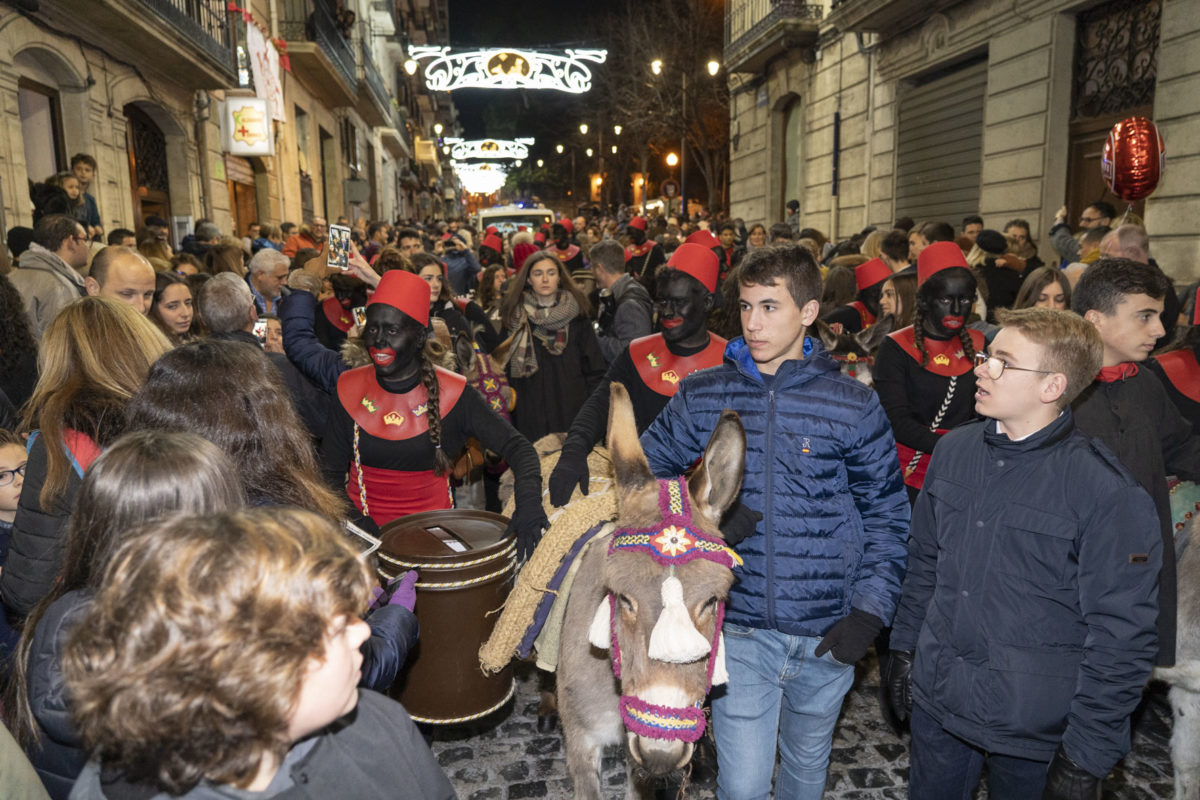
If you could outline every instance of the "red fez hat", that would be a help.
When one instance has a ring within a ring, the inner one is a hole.
[[[929,245],[922,250],[918,258],[918,285],[922,284],[935,273],[944,269],[958,267],[969,269],[969,266],[960,248],[956,243],[952,242],[936,242]]]
[[[428,326],[431,301],[431,289],[429,284],[417,274],[398,269],[385,272],[367,304],[368,306],[381,303],[393,307],[406,314],[424,326]]]
[[[629,227],[635,228],[644,232],[647,230],[647,223],[646,219],[640,216],[635,216],[628,223]]]
[[[559,219],[555,224],[563,227],[569,234],[573,234],[573,222],[568,218],[564,217]]]
[[[892,270],[879,258],[874,258],[856,267],[855,274],[857,290],[861,291],[884,281],[892,276]]]
[[[699,230],[689,235],[685,240],[686,244],[697,244],[710,249],[721,245],[720,240],[707,230]]]
[[[535,243],[536,242],[543,245],[546,241],[546,235],[543,231],[538,231],[534,236]]]
[[[712,293],[716,289],[719,270],[719,262],[716,255],[712,249],[700,244],[692,243],[683,243],[675,250],[665,266],[687,274],[699,281]]]
[[[503,253],[503,240],[497,235],[493,233],[488,235],[483,239],[482,246],[491,248],[493,250],[498,253]]]
[[[528,230],[527,226],[523,225],[519,225],[517,228],[518,233],[519,232],[523,232]]]
[[[486,227],[485,234],[497,234],[499,230],[495,225]]]

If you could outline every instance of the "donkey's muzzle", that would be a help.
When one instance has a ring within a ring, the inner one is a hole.
[[[665,740],[646,737],[627,732],[627,741],[629,753],[640,769],[650,776],[661,777],[682,769],[690,760],[694,751],[694,743],[675,740]]]

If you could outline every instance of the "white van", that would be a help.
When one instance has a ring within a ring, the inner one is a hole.
[[[542,207],[523,207],[516,205],[507,205],[482,209],[475,216],[473,222],[476,229],[481,232],[494,225],[504,237],[517,231],[518,227],[523,226],[535,234],[542,226],[552,224],[555,214],[549,209]]]

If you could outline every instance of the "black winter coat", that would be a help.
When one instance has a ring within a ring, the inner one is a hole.
[[[1156,650],[1157,580],[1163,549],[1155,528],[1155,509],[1147,494],[1107,448],[1076,430],[1069,409],[1050,425],[1022,441],[1011,441],[990,419],[969,423],[947,433],[935,451],[913,513],[907,572],[891,635],[892,649],[914,651],[913,699],[950,733],[986,751],[1048,762],[1061,742],[1068,756],[1091,774],[1103,777],[1129,749],[1129,718],[1150,675]]]
[[[1200,438],[1191,435],[1191,426],[1171,403],[1161,382],[1148,369],[1142,368],[1133,377],[1112,383],[1094,382],[1072,403],[1077,425],[1082,432],[1103,442],[1116,456],[1154,500],[1164,554],[1159,589],[1159,653],[1155,666],[1171,666],[1175,663],[1177,587],[1173,527],[1166,476],[1173,474],[1185,480],[1200,481]]]
[[[566,348],[557,356],[551,354],[536,336],[531,337],[538,365],[538,371],[527,377],[515,378],[510,375],[510,385],[516,391],[517,403],[512,415],[514,427],[532,443],[548,434],[568,431],[575,416],[607,369],[607,361],[601,351],[590,320],[581,314],[568,324]]]
[[[45,482],[47,470],[47,455],[43,436],[38,435],[30,448],[26,471],[10,540],[8,554],[0,579],[0,598],[9,612],[9,620],[26,616],[50,591],[59,574],[67,528],[82,481],[77,472],[70,470],[64,491],[53,508],[43,509],[38,496]]]

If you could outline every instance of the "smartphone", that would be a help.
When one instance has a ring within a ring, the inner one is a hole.
[[[354,307],[353,312],[356,323],[360,328],[365,327],[366,321],[366,311],[365,306]]]
[[[254,323],[253,330],[254,335],[256,336],[261,345],[265,346],[267,341],[268,325],[267,320],[259,320]]]
[[[370,534],[362,528],[349,521],[343,521],[344,528],[351,542],[359,552],[359,555],[364,558],[372,554],[381,547],[381,540]]]
[[[350,252],[351,238],[350,227],[334,224],[329,226],[329,245],[330,249],[329,266],[346,272],[349,268],[348,261]]]

